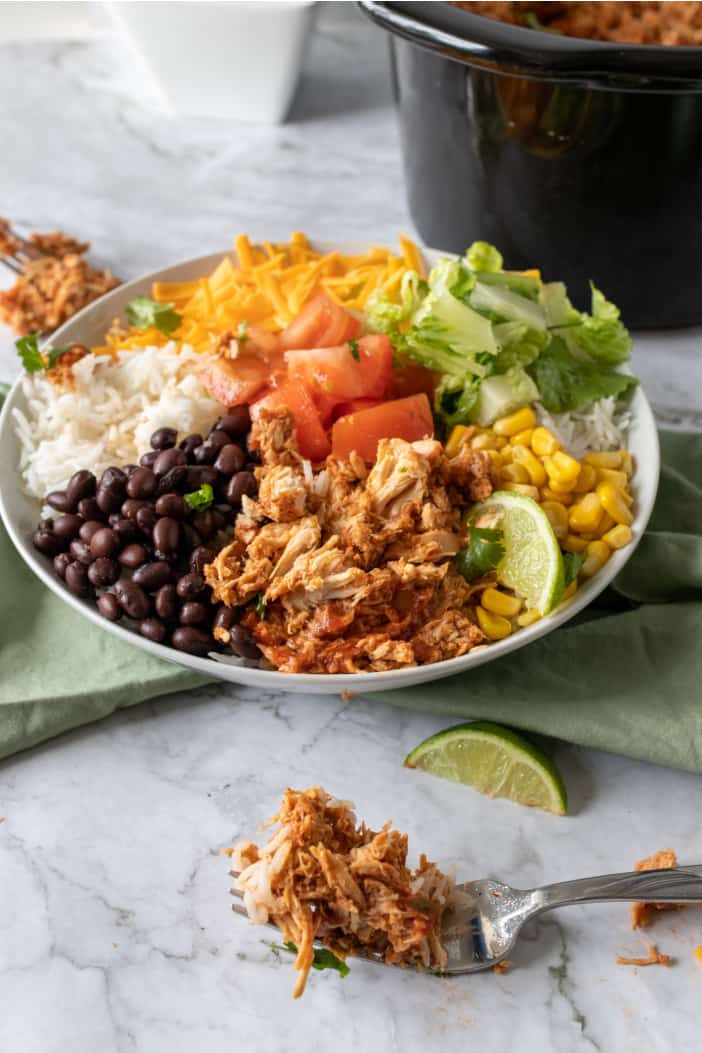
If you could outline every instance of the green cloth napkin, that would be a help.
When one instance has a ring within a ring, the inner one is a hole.
[[[371,696],[393,705],[459,718],[486,717],[551,736],[695,771],[702,771],[702,492],[702,434],[663,433],[662,440],[664,465],[660,490],[650,528],[624,572],[598,603],[555,633],[510,656],[469,673],[412,688]],[[57,598],[29,572],[0,525],[0,758],[145,700],[208,683],[208,678],[153,658],[93,626]]]

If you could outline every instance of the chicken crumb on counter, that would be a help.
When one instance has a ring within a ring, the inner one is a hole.
[[[631,908],[632,929],[648,926],[652,922],[654,910],[679,910],[684,908],[684,904],[666,903],[655,903],[635,902]],[[656,852],[651,856],[637,862],[634,866],[635,871],[646,871],[660,869],[670,869],[677,866],[677,860],[675,852],[671,849],[667,849]]]
[[[619,955],[615,958],[618,965],[641,966],[659,965],[668,966],[672,963],[670,956],[666,954],[661,954],[655,944],[648,943],[648,957],[630,957]]]

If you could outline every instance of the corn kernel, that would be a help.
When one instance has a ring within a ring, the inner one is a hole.
[[[578,584],[577,579],[574,579],[564,590],[561,602],[567,601],[574,595],[577,590]]]
[[[520,445],[530,447],[534,429],[532,428],[528,428],[512,436],[512,444],[515,446]]]
[[[477,435],[470,439],[469,444],[472,449],[486,450],[495,448],[494,437],[488,433],[486,433]]]
[[[481,599],[481,604],[484,609],[507,618],[511,618],[517,615],[522,607],[522,600],[517,597],[506,594],[493,587],[489,587],[482,592]]]
[[[448,458],[452,457],[457,454],[465,436],[469,432],[469,428],[463,425],[455,425],[452,429],[448,439],[445,445],[445,453]]]
[[[623,471],[606,468],[597,468],[596,473],[598,482],[608,482],[620,489],[624,490],[628,485],[628,477]]]
[[[534,429],[531,440],[531,446],[534,453],[540,457],[544,457],[552,455],[560,449],[560,443],[556,437],[545,427],[538,427]]]
[[[596,531],[602,516],[603,507],[597,493],[590,493],[585,495],[570,509],[569,518],[569,523],[571,530],[577,533],[582,533]]]
[[[573,492],[573,483],[561,483],[552,478],[549,477],[548,482],[548,486],[554,493],[559,495],[564,494],[569,494]]]
[[[501,450],[506,450],[508,447],[508,440],[505,436],[499,435],[494,435],[494,444],[496,449]]]
[[[485,635],[491,640],[499,640],[508,637],[512,632],[512,627],[510,622],[505,618],[499,615],[486,610],[480,605],[476,610],[478,620],[480,627]]]
[[[535,501],[539,501],[539,490],[535,487],[531,485],[514,482],[508,482],[503,484],[503,489],[509,491],[518,493],[531,498]]]
[[[583,462],[591,465],[597,468],[605,468],[616,469],[620,467],[622,463],[622,451],[600,451],[596,452],[586,453],[583,457]]]
[[[546,472],[542,464],[526,445],[520,445],[513,442],[513,447],[512,456],[515,463],[524,467],[528,474],[529,480],[533,485],[538,487],[543,486],[546,482]]]
[[[503,466],[500,472],[500,478],[505,482],[529,483],[530,479],[529,475],[525,467],[516,463],[508,463]]]
[[[606,512],[604,512],[596,530],[597,535],[601,537],[609,530],[616,525],[616,521]]]
[[[581,536],[568,533],[561,543],[562,548],[567,552],[576,553],[581,553],[587,548],[588,540]]]
[[[574,490],[577,493],[585,493],[594,489],[597,481],[597,470],[592,466],[583,462]]]
[[[534,428],[537,422],[534,411],[529,407],[525,407],[510,415],[499,419],[495,421],[493,427],[496,433],[500,435],[511,437],[528,428]]]
[[[552,456],[545,458],[544,462],[549,479],[564,486],[568,484],[572,490],[577,481],[580,473],[580,466],[579,462],[562,451],[558,450]]]
[[[693,951],[696,961],[700,964],[702,964],[702,946],[696,946]]]
[[[503,459],[502,454],[498,451],[493,449],[489,449],[485,451],[488,455],[491,461],[493,468],[499,470],[503,464]]]
[[[613,549],[619,549],[624,547],[632,541],[633,535],[629,526],[622,524],[618,524],[610,529],[607,533],[603,534],[602,540]]]
[[[532,608],[517,617],[517,624],[522,628],[526,627],[541,619],[542,616],[538,610]]]
[[[574,492],[558,493],[548,487],[543,487],[540,492],[542,501],[553,501],[568,506],[572,505],[575,499]]]
[[[622,450],[622,463],[621,468],[630,479],[634,472],[634,464],[632,454],[627,450]]]
[[[584,577],[590,577],[597,573],[605,564],[609,558],[611,550],[607,544],[601,540],[594,540],[588,544],[586,558],[581,568],[580,574]]]
[[[554,501],[544,501],[541,505],[542,508],[552,526],[554,533],[559,540],[565,538],[568,532],[568,520],[569,522],[568,509],[562,503]]]
[[[633,517],[631,512],[624,499],[620,490],[608,482],[599,483],[596,489],[596,494],[604,510],[618,523],[630,526],[633,521]]]

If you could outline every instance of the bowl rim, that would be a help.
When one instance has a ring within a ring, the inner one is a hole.
[[[565,36],[501,22],[454,6],[444,0],[431,3],[420,0],[396,0],[390,3],[379,0],[358,0],[358,5],[368,17],[388,31],[424,48],[437,52],[448,59],[474,65],[504,74],[515,74],[533,78],[594,83],[601,89],[637,92],[702,92],[702,46],[681,46],[628,44]]]
[[[632,424],[645,438],[647,446],[646,472],[637,481],[637,514],[634,521],[635,540],[624,549],[613,552],[607,564],[576,592],[575,596],[538,621],[501,641],[494,642],[482,650],[431,664],[377,672],[334,674],[290,673],[238,665],[187,654],[165,645],[154,643],[118,623],[106,621],[91,602],[73,595],[53,572],[52,563],[33,548],[29,533],[20,520],[20,507],[33,506],[35,519],[41,505],[20,491],[17,481],[17,458],[18,444],[14,429],[13,410],[23,401],[22,372],[8,393],[0,415],[0,516],[16,549],[35,575],[59,598],[104,631],[163,660],[194,670],[208,677],[259,688],[310,694],[336,694],[347,689],[361,695],[437,680],[465,672],[515,651],[550,633],[588,606],[609,584],[630,559],[646,529],[656,497],[660,468],[660,448],[653,411],[640,384],[632,396]],[[213,267],[233,250],[229,249],[186,259],[150,272],[115,288],[83,309],[58,329],[47,343],[81,342],[78,335],[90,318],[112,320],[132,297],[149,291],[154,280],[177,280]],[[311,244],[319,251],[359,252],[369,248],[369,242],[328,241],[311,238]],[[456,254],[421,247],[428,260]]]

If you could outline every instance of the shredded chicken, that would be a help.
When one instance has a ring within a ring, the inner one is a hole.
[[[252,631],[266,659],[281,671],[319,673],[377,671],[429,663],[461,655],[486,642],[475,620],[476,592],[482,585],[468,585],[453,567],[452,558],[467,542],[470,530],[462,523],[465,508],[493,492],[488,454],[467,448],[450,462],[437,441],[381,440],[375,465],[369,470],[357,457],[342,462],[331,457],[317,474],[298,454],[292,418],[286,410],[262,411],[252,430],[252,447],[261,451],[262,465],[257,469],[258,499],[245,499],[235,526],[235,538],[204,571],[216,601],[242,607],[259,598],[258,610],[245,610],[241,623]]]
[[[416,871],[407,868],[407,837],[392,829],[388,821],[378,833],[357,822],[352,803],[335,799],[318,786],[305,791],[287,790],[272,824],[279,824],[266,845],[259,847],[247,840],[228,850],[249,917],[254,924],[273,922],[297,949],[295,966],[299,973],[293,996],[302,995],[314,957],[314,941],[323,944],[342,960],[355,954],[376,955],[388,963],[442,970],[448,960],[440,939],[442,914],[460,898],[453,881],[422,855]]]
[[[83,256],[90,246],[58,231],[31,235],[29,242],[44,255],[35,259],[29,258],[20,242],[13,237],[8,222],[0,219],[0,252],[18,256],[23,266],[23,272],[8,291],[0,291],[0,321],[5,322],[19,335],[52,331],[85,306],[119,284],[119,280],[108,270],[99,270],[92,267]]]
[[[631,907],[632,928],[648,927],[653,918],[653,912],[657,910],[683,909],[684,904],[666,903],[658,903],[636,902]],[[670,869],[677,866],[677,860],[675,852],[671,849],[667,849],[656,852],[651,856],[637,862],[634,866],[635,871],[647,871],[659,869]]]
[[[628,957],[620,955],[616,956],[616,963],[620,965],[639,966],[661,965],[666,966],[670,965],[671,959],[669,955],[660,953],[656,945],[649,942],[648,949],[649,952],[647,958],[639,957]]]

